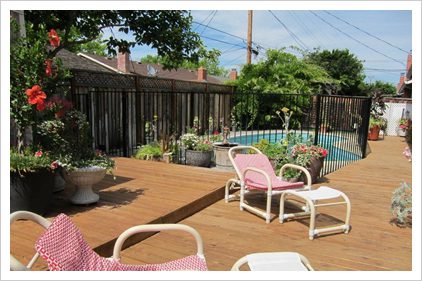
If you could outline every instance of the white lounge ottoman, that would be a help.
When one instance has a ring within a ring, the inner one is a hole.
[[[343,231],[344,233],[348,233],[350,229],[350,222],[351,206],[349,198],[342,192],[326,186],[322,186],[315,190],[305,191],[286,190],[281,194],[280,203],[280,208],[279,219],[281,224],[287,219],[306,216],[310,216],[309,233],[309,239],[312,240],[317,235],[322,233],[338,231]],[[316,207],[340,205],[340,204],[346,204],[346,218],[344,224],[329,227],[319,228],[315,228]],[[284,204],[288,196],[290,196],[302,199],[306,205],[304,212],[284,214]],[[320,201],[327,200],[336,198],[343,199],[342,201],[324,203],[320,203]]]

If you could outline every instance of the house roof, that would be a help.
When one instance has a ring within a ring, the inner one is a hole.
[[[62,60],[63,66],[69,69],[80,69],[94,71],[105,72],[112,73],[113,71],[104,67],[104,66],[99,65],[99,64],[77,55],[65,49],[61,49],[57,54],[56,56]]]
[[[130,73],[135,74],[146,76],[149,76],[148,73],[147,65],[149,65],[154,68],[157,72],[155,77],[188,81],[197,81],[198,74],[198,70],[192,70],[181,68],[174,70],[164,70],[162,65],[149,63],[147,64],[138,62],[134,61],[130,61],[129,69]],[[97,63],[109,71],[120,72],[117,68],[117,58],[111,58],[103,57],[98,55],[86,53],[82,53],[78,55],[88,61],[89,60],[93,63]],[[228,78],[223,77],[219,77],[212,75],[207,75],[207,82],[217,84],[223,84]]]

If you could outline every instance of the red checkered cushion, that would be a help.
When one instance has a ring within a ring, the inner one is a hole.
[[[276,176],[273,168],[267,156],[263,154],[237,154],[234,160],[236,165],[242,174],[246,168],[253,167],[262,170],[267,173],[271,181],[272,190],[281,190],[299,188],[303,187],[304,183],[300,182],[291,183],[286,181],[281,180]],[[248,171],[245,176],[244,181],[246,186],[250,189],[257,189],[264,190],[268,189],[267,181],[265,177],[261,174],[254,171]]]
[[[41,237],[37,241],[35,247],[37,252],[47,261],[49,269],[53,271],[59,270],[72,271],[117,271],[121,270],[138,271],[161,270],[207,270],[205,259],[197,255],[190,256],[177,260],[161,264],[135,265],[126,265],[112,259],[102,257],[95,253],[86,242],[79,230],[65,214],[60,214],[54,219],[52,223]]]

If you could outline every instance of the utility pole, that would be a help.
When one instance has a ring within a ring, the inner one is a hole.
[[[250,10],[248,12],[248,25],[247,42],[247,57],[246,62],[247,64],[251,64],[252,43],[252,22],[253,12],[254,11]]]

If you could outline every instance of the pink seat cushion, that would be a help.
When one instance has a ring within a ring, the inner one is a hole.
[[[52,223],[41,237],[37,241],[35,247],[37,252],[47,261],[49,269],[53,271],[134,271],[171,270],[199,270],[203,271],[207,270],[205,259],[197,255],[190,256],[177,260],[161,264],[131,265],[123,264],[110,258],[105,258],[100,256],[92,250],[90,246],[87,244],[79,230],[65,214],[60,214],[54,219]]]
[[[267,156],[263,154],[237,154],[234,160],[235,164],[240,171],[242,175],[246,168],[252,167],[257,169],[262,170],[267,173],[270,179],[272,187],[272,190],[280,190],[300,188],[303,187],[304,183],[300,182],[291,183],[286,181],[281,180],[276,176],[271,164]],[[253,171],[248,171],[245,176],[244,181],[247,188],[264,190],[268,189],[268,185],[265,176],[257,172]],[[241,178],[241,175],[238,176]]]

